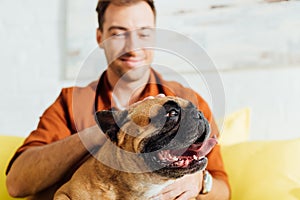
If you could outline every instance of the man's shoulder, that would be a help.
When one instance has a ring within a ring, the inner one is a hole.
[[[186,91],[195,92],[192,89],[182,85],[182,84],[176,81],[164,80],[163,79],[163,84],[170,88],[171,88],[177,91]]]
[[[180,96],[188,93],[191,94],[198,94],[193,90],[183,85],[177,81],[171,80],[167,80],[159,73],[153,69],[153,73],[155,77],[157,84],[162,86],[164,88],[169,90],[177,96],[179,95]]]
[[[177,96],[190,101],[195,105],[199,108],[198,109],[202,111],[207,119],[210,121],[212,116],[211,113],[211,111],[208,104],[202,96],[194,90],[192,88],[185,86],[182,84],[176,81],[164,80],[158,73],[158,77],[157,75],[159,81],[158,84],[162,85],[164,89],[166,95]]]
[[[81,94],[81,95],[85,94],[92,93],[94,94],[96,90],[97,82],[98,81],[94,81],[83,87],[81,86],[74,86],[66,87],[62,88],[61,92],[61,96],[64,97],[71,97],[75,94]]]
[[[183,85],[180,83],[176,81],[164,80],[162,80],[161,84],[166,88],[171,91],[175,95],[181,97],[186,98],[191,96],[200,97],[200,96],[197,92],[192,89],[188,87]]]

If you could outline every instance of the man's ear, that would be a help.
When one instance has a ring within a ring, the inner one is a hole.
[[[124,124],[128,112],[127,110],[121,111],[108,110],[104,110],[102,111],[96,112],[95,118],[98,125],[102,130],[113,142],[117,142],[117,135],[119,131],[121,126]]]
[[[103,38],[102,39],[103,35],[102,32],[98,27],[96,30],[96,39],[98,44],[100,48],[103,48],[102,40]]]

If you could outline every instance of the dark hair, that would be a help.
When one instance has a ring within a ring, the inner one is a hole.
[[[98,14],[98,23],[99,27],[98,28],[102,31],[103,31],[103,27],[104,19],[105,12],[110,3],[117,5],[124,6],[128,6],[136,3],[141,1],[145,1],[151,8],[154,14],[154,17],[156,17],[156,11],[154,3],[154,0],[98,0],[98,2],[96,10]]]

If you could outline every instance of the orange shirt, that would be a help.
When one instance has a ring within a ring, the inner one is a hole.
[[[94,107],[97,83],[97,80],[85,87],[74,87],[62,89],[61,93],[54,103],[46,110],[40,119],[37,129],[32,132],[26,139],[23,145],[17,150],[8,167],[7,172],[9,171],[11,165],[18,156],[27,149],[33,147],[48,144],[63,139],[84,129],[95,125],[94,115],[95,111]],[[212,135],[219,135],[218,131],[213,119],[212,114],[207,103],[197,93],[190,89],[184,87],[177,82],[167,81],[163,80],[161,76],[152,69],[149,81],[142,93],[139,100],[141,100],[150,95],[154,96],[160,93],[162,93],[168,96],[177,96],[189,100],[197,106],[199,110],[201,110],[212,125]],[[225,171],[220,151],[220,146],[216,145],[207,157],[208,157],[208,164],[207,168],[214,177],[224,180],[229,187],[228,177]],[[99,81],[99,95],[97,98],[98,106],[97,110],[107,110],[111,108],[111,102],[112,90],[108,83],[106,72],[104,72]]]

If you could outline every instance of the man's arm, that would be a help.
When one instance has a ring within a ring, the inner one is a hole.
[[[6,183],[9,194],[14,197],[23,197],[31,195],[51,186],[57,182],[75,165],[88,153],[87,148],[91,149],[97,146],[102,145],[105,140],[104,134],[99,134],[100,130],[96,125],[79,133],[70,136],[66,138],[47,145],[30,148],[21,154],[13,163],[7,175]],[[82,140],[86,140],[83,145]]]

